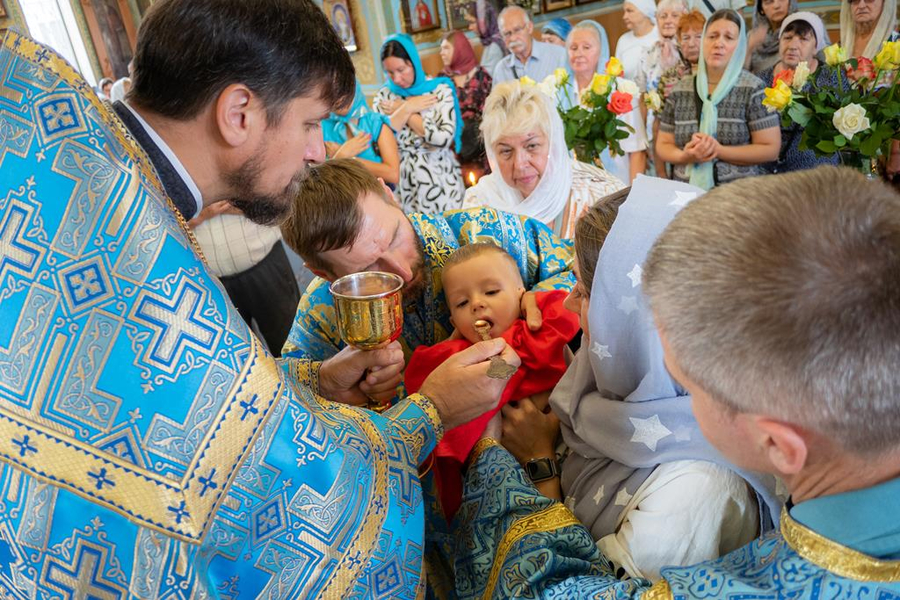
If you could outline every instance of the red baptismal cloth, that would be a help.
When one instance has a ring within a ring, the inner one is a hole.
[[[517,372],[510,378],[497,407],[470,421],[446,432],[434,452],[434,470],[443,509],[448,520],[454,516],[460,505],[462,490],[462,467],[471,450],[480,438],[488,422],[506,403],[550,390],[554,387],[566,370],[563,349],[579,330],[579,319],[576,314],[564,308],[565,291],[539,292],[535,297],[542,314],[542,327],[536,332],[530,331],[524,319],[518,319],[502,336],[523,361]],[[471,346],[467,339],[444,341],[429,347],[419,346],[410,359],[405,372],[405,385],[409,394],[418,391],[429,374],[449,357]]]

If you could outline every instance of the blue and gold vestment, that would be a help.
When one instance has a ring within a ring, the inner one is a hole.
[[[643,579],[618,581],[611,565],[598,549],[588,530],[561,504],[538,493],[514,458],[493,440],[483,440],[473,451],[465,482],[463,505],[454,524],[457,541],[453,554],[458,598],[542,598],[546,599],[663,600],[713,599],[732,600],[900,600],[900,478],[874,487],[805,501],[782,513],[780,531],[772,531],[744,547],[715,560],[688,567],[662,569],[662,579],[654,585]]]
[[[573,246],[571,241],[558,239],[548,227],[536,220],[488,208],[452,210],[438,215],[415,213],[408,216],[423,249],[426,284],[420,298],[406,307],[401,341],[407,360],[418,345],[432,345],[448,338],[452,328],[441,281],[441,270],[445,260],[462,244],[491,241],[505,248],[517,263],[527,290],[570,289],[575,284],[572,272]],[[301,297],[294,323],[281,355],[294,364],[301,374],[305,373],[310,361],[320,361],[335,355],[344,345],[339,334],[334,306],[328,282],[316,277]]]
[[[316,398],[305,381],[289,381],[248,329],[214,276],[207,271],[186,224],[173,212],[146,157],[108,107],[100,103],[85,81],[57,55],[23,36],[9,32],[0,51],[0,595],[4,598],[413,598],[422,592],[423,510],[417,468],[441,435],[441,424],[430,400],[416,395],[379,415]]]

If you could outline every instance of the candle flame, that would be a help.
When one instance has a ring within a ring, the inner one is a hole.
[[[468,175],[468,177],[469,181],[472,186],[476,185],[477,181],[474,171],[470,171]]]

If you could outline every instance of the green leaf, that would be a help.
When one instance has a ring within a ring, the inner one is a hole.
[[[867,156],[872,157],[876,156],[884,138],[876,133],[862,140],[859,145],[859,149],[861,153]]]
[[[837,148],[833,141],[825,140],[821,140],[815,145],[819,150],[826,154],[832,154],[836,152]]]
[[[797,103],[793,103],[788,109],[788,114],[792,120],[802,127],[805,127],[809,122],[812,115],[812,111],[804,105]]]
[[[847,140],[845,136],[841,135],[839,135],[834,137],[834,143],[837,148],[842,148],[847,145]]]
[[[615,136],[617,129],[616,122],[615,120],[611,120],[606,123],[604,133],[607,138],[611,138]]]
[[[594,142],[594,148],[598,154],[599,153],[601,152],[605,149],[606,145],[606,144],[604,140],[600,138],[596,138]]]

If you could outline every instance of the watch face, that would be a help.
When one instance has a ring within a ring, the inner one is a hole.
[[[534,482],[542,481],[550,478],[556,475],[557,473],[554,462],[548,458],[544,458],[540,459],[535,459],[526,463],[526,471],[530,479]]]

